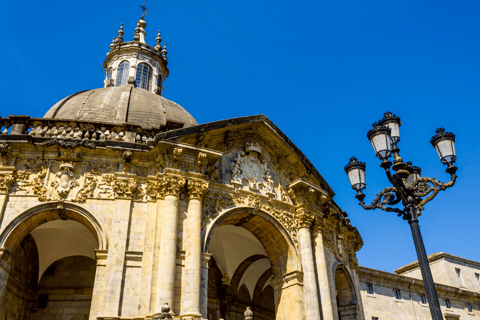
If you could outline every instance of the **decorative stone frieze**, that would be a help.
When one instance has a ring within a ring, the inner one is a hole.
[[[209,184],[207,181],[203,180],[193,179],[189,179],[187,183],[188,193],[189,191],[189,197],[190,199],[194,198],[201,199],[208,188]]]
[[[32,190],[33,194],[37,196],[39,201],[40,201],[44,202],[49,200],[47,187],[46,189],[45,185],[45,181],[46,177],[48,171],[46,167],[42,166],[40,171],[34,178],[32,182]]]
[[[85,175],[85,179],[83,188],[78,192],[76,197],[73,201],[80,202],[85,202],[87,198],[93,198],[94,196],[94,192],[96,188],[98,180],[98,179],[95,175],[88,171]]]
[[[75,187],[79,185],[75,178],[74,171],[74,167],[73,163],[69,162],[61,162],[59,168],[60,171],[56,173],[54,181],[52,181],[51,186],[53,186],[57,192],[58,196],[61,198],[66,198],[70,190]]]

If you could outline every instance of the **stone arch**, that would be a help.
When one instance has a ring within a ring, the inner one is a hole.
[[[357,290],[350,272],[344,264],[338,262],[334,264],[334,274],[336,295],[337,307],[338,316],[339,320],[355,320],[360,319],[359,314],[359,300],[357,294]]]
[[[244,266],[257,263],[266,258],[268,259],[270,274],[259,275],[263,284],[273,275],[272,279],[267,291],[263,291],[264,285],[257,287],[257,297],[273,295],[273,309],[267,314],[259,310],[261,317],[267,319],[283,320],[300,318],[304,318],[302,268],[297,250],[291,237],[282,224],[266,211],[246,206],[242,206],[222,211],[215,219],[210,222],[202,232],[202,252],[208,253],[210,244],[216,230],[229,230],[224,228],[240,227],[257,239],[258,245],[262,247],[264,257],[253,262],[247,261]],[[241,300],[229,310],[244,307]],[[241,281],[237,289],[240,293],[242,286]],[[252,299],[256,288],[252,288]],[[243,268],[242,263],[237,266]],[[235,246],[233,241],[230,247]],[[238,314],[238,309],[233,311]],[[235,230],[230,231],[235,234]],[[253,300],[252,305],[256,304]]]
[[[202,252],[207,252],[210,241],[214,231],[218,226],[229,225],[241,226],[257,237],[264,247],[272,264],[274,276],[277,277],[286,273],[302,270],[301,263],[296,249],[294,243],[289,234],[281,224],[271,215],[267,212],[261,209],[255,209],[251,207],[236,207],[224,211],[217,216],[202,232],[203,243]]]
[[[99,250],[107,250],[107,239],[104,231],[99,221],[93,214],[83,207],[72,203],[50,202],[38,205],[28,209],[11,221],[0,235],[0,248],[5,249],[12,252],[29,233],[37,227],[44,223],[54,220],[63,219],[67,219],[74,220],[84,225],[92,232],[98,242]]]

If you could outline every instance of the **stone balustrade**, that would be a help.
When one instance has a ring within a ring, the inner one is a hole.
[[[39,118],[31,118],[28,116],[20,116],[12,115],[8,117],[0,117],[0,135],[28,135],[33,137],[54,138],[76,139],[104,141],[121,141],[125,142],[147,144],[154,141],[155,135],[165,130],[147,130],[138,125],[119,123],[107,123],[87,121],[74,121],[57,119]]]

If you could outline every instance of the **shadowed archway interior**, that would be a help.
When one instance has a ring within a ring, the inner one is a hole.
[[[12,264],[9,272],[3,299],[0,303],[5,307],[0,309],[0,318],[13,319],[50,319],[53,313],[64,314],[71,318],[84,318],[89,316],[96,269],[95,252],[99,247],[96,237],[87,226],[76,220],[68,219],[68,215],[63,214],[58,216],[53,212],[46,210],[29,216],[10,231],[9,238],[5,239],[12,255]]]

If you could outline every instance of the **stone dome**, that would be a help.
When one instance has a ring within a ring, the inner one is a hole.
[[[196,120],[182,107],[176,103],[166,99],[159,95],[140,88],[136,88],[131,85],[125,85],[116,87],[109,87],[91,90],[82,91],[69,96],[56,103],[44,116],[44,118],[62,119],[69,120],[93,121],[117,123],[129,123],[139,125],[145,129],[155,129],[166,128],[167,130],[188,127],[197,125]]]

